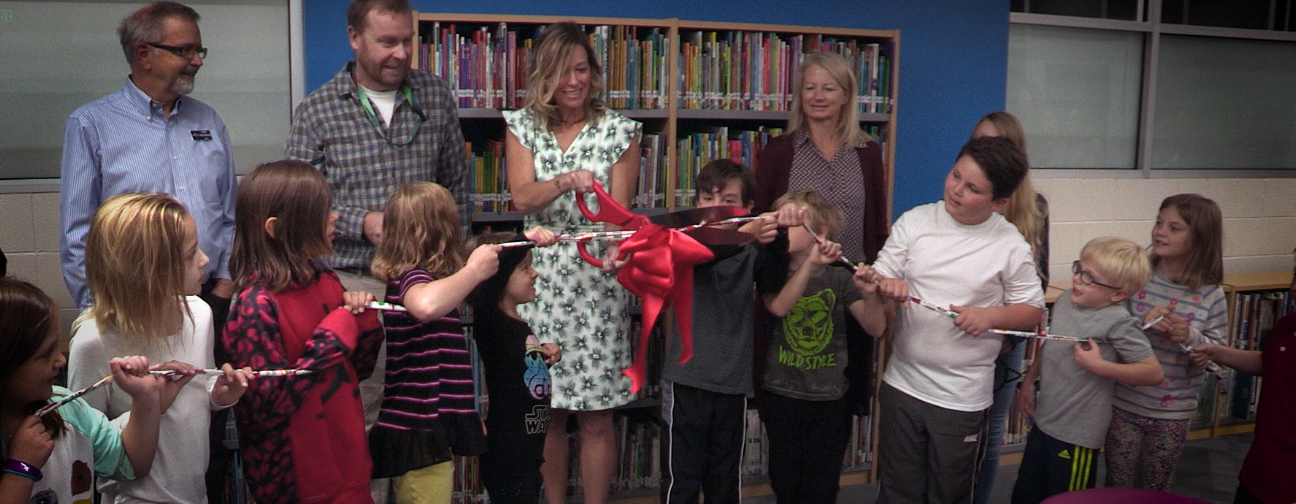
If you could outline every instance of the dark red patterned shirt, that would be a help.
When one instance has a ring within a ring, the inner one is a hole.
[[[370,462],[358,382],[372,373],[383,334],[374,311],[356,315],[341,307],[343,289],[335,273],[317,262],[315,278],[306,285],[274,293],[255,283],[241,292],[231,307],[232,316],[220,338],[233,366],[257,370],[295,368],[315,370],[306,376],[254,378],[235,408],[242,455],[248,482],[256,501],[263,504],[298,502],[369,503]]]

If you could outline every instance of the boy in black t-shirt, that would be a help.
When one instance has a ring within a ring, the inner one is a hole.
[[[778,291],[787,277],[787,238],[778,239],[777,217],[770,215],[739,230],[752,233],[754,242],[741,245],[708,245],[715,258],[693,268],[693,358],[684,364],[678,363],[683,347],[674,324],[662,372],[662,415],[663,421],[661,487],[662,502],[670,504],[696,504],[703,493],[707,504],[738,504],[747,396],[752,393],[753,337],[753,286],[758,284],[762,292]],[[752,209],[755,189],[752,173],[742,165],[724,158],[708,163],[697,175],[697,207],[738,206]]]
[[[532,256],[529,247],[502,248],[497,273],[479,284],[467,298],[473,309],[474,339],[484,367],[487,387],[491,400],[485,422],[487,429],[487,452],[479,457],[481,477],[492,502],[498,504],[522,503],[535,504],[539,500],[541,485],[540,466],[543,461],[543,447],[549,424],[549,402],[551,383],[548,366],[562,358],[559,347],[553,343],[540,343],[527,323],[518,317],[517,306],[534,300],[536,272],[531,266]],[[478,236],[467,245],[469,251],[480,245],[524,240],[552,241],[552,234],[542,228],[534,228],[526,236],[509,233],[495,233]],[[547,239],[543,240],[531,233],[548,233]]]

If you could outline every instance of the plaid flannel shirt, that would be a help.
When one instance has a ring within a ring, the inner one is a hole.
[[[387,199],[398,188],[413,181],[432,181],[446,187],[455,197],[465,236],[470,232],[471,218],[467,184],[468,162],[454,98],[444,81],[426,72],[410,70],[404,83],[410,87],[415,107],[405,100],[405,93],[398,93],[391,123],[383,133],[371,123],[360,103],[351,71],[353,63],[349,63],[329,81],[314,91],[297,107],[285,152],[288,158],[304,161],[320,170],[328,181],[333,196],[333,208],[339,215],[333,244],[336,255],[330,262],[333,268],[369,268],[375,247],[364,238],[363,218],[370,211],[382,211]],[[419,110],[427,118],[411,144],[398,147],[387,141],[404,142],[419,125]]]

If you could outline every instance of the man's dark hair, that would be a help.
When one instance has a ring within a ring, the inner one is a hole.
[[[367,14],[372,10],[378,10],[400,14],[407,13],[411,13],[412,9],[409,0],[353,0],[348,7],[346,17],[348,26],[353,28],[358,32],[364,31]]]
[[[742,186],[741,191],[742,205],[746,205],[754,200],[755,186],[755,180],[751,171],[741,164],[728,159],[716,159],[705,165],[698,173],[695,185],[698,196],[704,192],[710,192],[723,189],[731,180],[736,179],[740,180]]]
[[[161,43],[166,35],[164,23],[167,18],[176,17],[196,23],[200,20],[199,14],[193,9],[185,5],[172,1],[165,0],[155,2],[139,9],[124,18],[118,28],[119,41],[129,64],[134,65],[134,51],[137,44]]]
[[[1026,156],[1011,140],[1003,137],[982,137],[969,140],[962,148],[956,160],[965,156],[970,157],[982,170],[992,185],[993,198],[997,200],[1009,197],[1016,189],[1026,175],[1029,168]]]

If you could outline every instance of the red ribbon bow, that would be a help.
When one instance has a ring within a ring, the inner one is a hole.
[[[601,210],[596,214],[590,211],[583,196],[578,194],[576,200],[583,215],[590,221],[611,223],[636,232],[620,244],[618,259],[627,261],[617,275],[619,282],[632,293],[643,298],[642,327],[637,353],[631,366],[622,372],[632,380],[631,392],[637,394],[647,377],[647,351],[649,334],[666,302],[672,302],[681,337],[682,349],[679,361],[682,365],[692,357],[692,316],[693,266],[710,260],[715,256],[708,248],[689,236],[677,230],[652,223],[644,216],[632,213],[617,202],[596,182],[593,187]],[[591,264],[601,268],[603,263],[588,253],[583,240],[577,246],[582,257]]]

